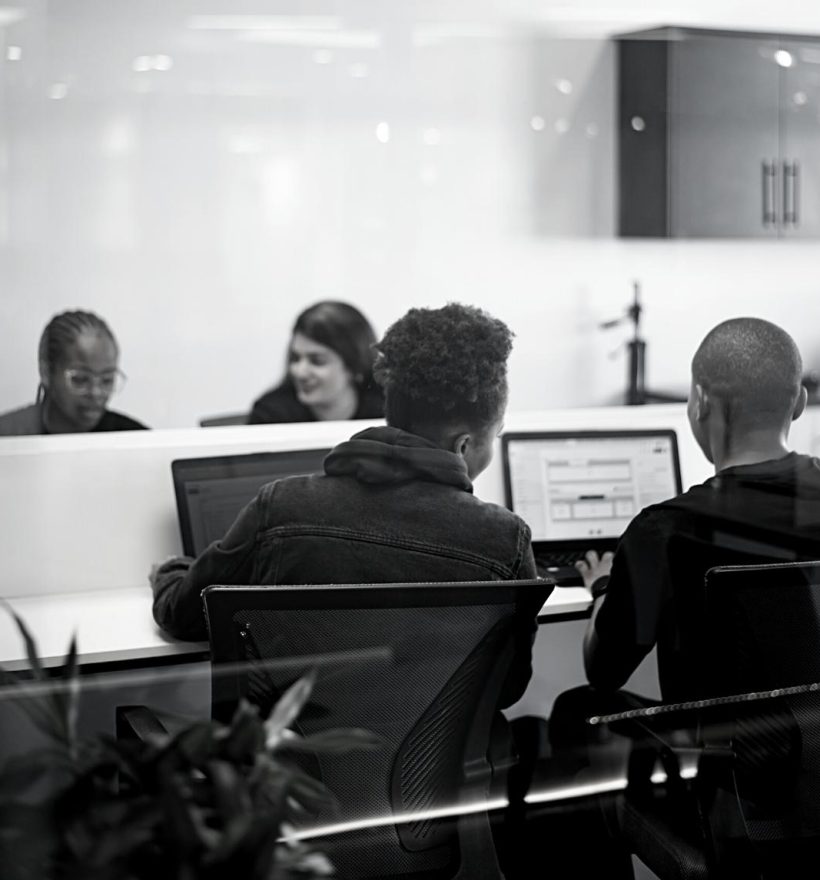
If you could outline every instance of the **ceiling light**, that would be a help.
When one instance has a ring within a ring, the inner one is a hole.
[[[781,49],[776,51],[774,54],[774,60],[780,67],[789,68],[793,66],[794,60],[793,56],[789,51]]]

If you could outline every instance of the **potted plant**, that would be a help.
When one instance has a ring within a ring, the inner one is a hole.
[[[191,724],[172,734],[158,729],[142,738],[124,740],[102,735],[87,741],[77,737],[77,719],[81,687],[74,639],[57,677],[48,674],[39,660],[36,643],[22,621],[14,615],[25,643],[32,676],[24,680],[0,670],[8,697],[16,701],[49,742],[47,746],[8,760],[0,769],[0,871],[5,880],[203,880],[233,876],[245,880],[290,880],[321,877],[334,873],[327,858],[289,836],[293,821],[319,810],[333,796],[295,763],[300,753],[336,752],[377,746],[373,735],[358,729],[336,730],[301,739],[289,729],[312,693],[314,673],[294,683],[265,719],[249,702],[240,703],[229,725],[208,720]]]

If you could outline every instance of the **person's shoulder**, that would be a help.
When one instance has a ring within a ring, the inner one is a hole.
[[[0,436],[42,435],[43,431],[39,405],[35,403],[0,414]]]
[[[129,416],[119,412],[111,410],[106,410],[98,425],[92,430],[100,432],[115,431],[147,430],[147,426]]]
[[[660,502],[645,507],[632,519],[623,534],[633,537],[637,534],[649,532],[666,532],[678,530],[683,522],[688,520],[697,515],[709,496],[708,482],[690,487],[687,491]]]
[[[508,534],[524,532],[529,536],[531,527],[520,516],[502,505],[479,498],[472,493],[460,491],[452,496],[463,506],[467,516],[472,517],[476,525],[483,523],[489,531],[504,532]]]
[[[264,393],[253,404],[248,423],[274,423],[312,421],[313,417],[308,408],[299,402],[292,388],[284,383]]]
[[[820,478],[820,458],[811,455],[799,453],[793,453],[794,470],[799,471],[804,471],[814,477]]]

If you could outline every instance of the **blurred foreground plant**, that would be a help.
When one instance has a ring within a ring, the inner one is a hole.
[[[264,719],[253,705],[241,701],[229,725],[211,721],[196,722],[173,734],[153,732],[141,739],[119,740],[103,735],[91,740],[78,740],[77,723],[80,694],[76,644],[74,638],[59,674],[51,675],[42,667],[35,642],[21,619],[13,614],[26,646],[31,674],[26,680],[0,669],[3,697],[15,701],[50,744],[7,760],[0,768],[0,872],[4,880],[201,880],[232,877],[244,880],[292,880],[333,875],[332,866],[322,854],[285,837],[292,823],[333,803],[332,796],[319,781],[303,772],[295,762],[300,753],[340,753],[355,748],[375,748],[379,742],[365,730],[341,729],[303,738],[289,730],[310,696],[316,676],[312,673],[293,684]]]

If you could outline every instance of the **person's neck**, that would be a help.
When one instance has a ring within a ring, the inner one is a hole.
[[[787,434],[786,430],[757,429],[740,432],[737,437],[733,438],[730,447],[723,453],[716,453],[714,457],[715,472],[717,473],[727,468],[746,465],[751,465],[778,459],[788,455],[790,451],[787,444]],[[725,444],[717,444],[712,448],[723,449]]]
[[[80,430],[72,423],[55,407],[50,404],[47,397],[41,404],[41,421],[46,432],[50,434],[71,433],[75,433]]]
[[[358,408],[358,394],[355,388],[349,387],[343,394],[333,401],[325,405],[310,407],[311,411],[318,420],[345,420],[352,419]]]

